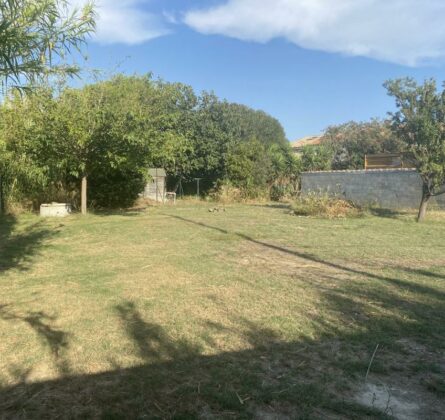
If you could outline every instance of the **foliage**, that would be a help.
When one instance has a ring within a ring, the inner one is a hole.
[[[330,170],[332,167],[332,161],[333,151],[331,146],[326,144],[322,144],[314,146],[307,146],[303,147],[301,152],[300,159],[300,163],[302,171],[317,171]]]
[[[91,173],[89,185],[90,192],[90,203],[93,208],[127,208],[133,205],[139,194],[144,188],[146,182],[146,178],[141,170],[126,168],[118,168],[116,169],[108,167],[107,169],[96,170]]]
[[[224,181],[219,182],[214,190],[210,192],[209,197],[213,200],[225,204],[239,203],[245,201],[246,199],[245,195],[241,189],[234,186],[231,182],[227,180],[222,180]]]
[[[51,144],[57,140],[57,133],[55,129],[53,116],[54,104],[51,91],[43,88],[33,94],[23,98],[16,94],[12,96],[0,110],[0,122],[1,132],[0,145],[1,149],[0,171],[4,201],[12,202],[17,201],[33,203],[37,207],[39,198],[43,196],[45,190],[51,189],[51,179],[58,179],[54,174],[55,169],[47,159],[49,155],[46,145]]]
[[[328,127],[323,136],[322,142],[332,148],[332,169],[336,170],[353,169],[364,169],[365,155],[369,154],[388,153],[399,152],[403,151],[403,145],[398,138],[393,132],[388,121],[381,121],[374,119],[368,122],[356,122],[352,121],[344,124]]]
[[[255,139],[245,142],[233,143],[229,145],[226,160],[226,168],[227,178],[237,187],[242,189],[248,195],[252,197],[260,195],[264,190],[268,183],[271,170],[271,163],[266,150],[265,146]]]
[[[192,182],[195,177],[204,178],[201,185],[204,192],[227,181],[242,192],[243,197],[266,196],[273,184],[282,187],[296,185],[299,166],[292,154],[281,127],[277,121],[263,113],[243,106],[222,101],[212,94],[196,95],[190,86],[155,80],[150,75],[128,77],[119,75],[109,80],[97,82],[79,89],[63,86],[57,90],[48,86],[43,86],[24,96],[12,95],[1,107],[2,117],[0,139],[6,158],[2,160],[5,189],[10,200],[31,200],[35,208],[44,200],[49,201],[65,197],[77,207],[80,196],[79,192],[82,178],[88,180],[89,203],[101,207],[122,207],[128,204],[142,191],[149,167],[164,167],[172,179]],[[11,185],[16,186],[12,195]]]
[[[423,180],[423,196],[418,219],[423,219],[426,211],[426,205],[431,197],[445,193],[445,90],[438,91],[435,80],[427,80],[420,86],[415,80],[407,78],[405,79],[389,80],[384,84],[390,96],[394,97],[398,111],[390,114],[393,129],[413,156],[415,165]]]
[[[318,193],[312,193],[300,197],[293,202],[291,206],[293,214],[301,216],[308,216],[325,217],[330,219],[352,217],[357,217],[363,214],[362,208],[351,202],[337,197],[326,194]]]
[[[63,75],[72,75],[77,73],[78,68],[67,61],[68,55],[73,49],[79,51],[86,38],[95,28],[95,16],[92,3],[87,2],[81,10],[72,9],[67,0],[0,0],[0,80],[5,83],[12,82],[16,87],[24,88],[24,82],[34,82],[52,74]]]
[[[252,166],[260,165],[265,153],[273,146],[279,146],[284,153],[291,152],[282,127],[278,121],[261,111],[256,111],[242,105],[221,101],[212,93],[204,92],[198,99],[196,111],[192,120],[192,127],[190,131],[193,145],[193,152],[190,158],[193,163],[188,173],[183,172],[182,176],[186,179],[201,177],[215,183],[227,178],[235,183],[243,188],[250,188],[253,184],[265,186],[266,182],[261,172],[256,173]],[[257,153],[248,150],[248,146],[258,148]],[[242,153],[239,159],[235,156],[238,152]],[[258,180],[253,180],[257,175],[262,178]],[[241,173],[244,169],[246,171],[245,176]]]

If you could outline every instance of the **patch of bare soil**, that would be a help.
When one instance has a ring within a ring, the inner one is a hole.
[[[402,339],[397,342],[401,347],[402,354],[397,358],[393,355],[384,355],[384,361],[397,369],[386,375],[373,375],[372,379],[360,386],[354,398],[360,404],[377,409],[388,415],[401,420],[436,420],[443,419],[445,411],[445,400],[435,393],[428,390],[428,385],[437,373],[431,372],[431,366],[434,366],[436,371],[442,375],[445,371],[443,354],[430,351],[423,345],[407,339]]]
[[[380,410],[380,411],[397,419],[416,420],[420,418],[420,406],[418,402],[418,395],[414,392],[407,390],[403,390],[394,386],[386,386],[384,383],[378,384],[368,382],[362,386],[356,396],[356,400],[359,404]]]

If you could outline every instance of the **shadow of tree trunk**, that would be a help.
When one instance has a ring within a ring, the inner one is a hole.
[[[27,270],[32,259],[38,253],[42,246],[44,241],[49,238],[58,233],[58,228],[51,228],[42,220],[29,224],[24,227],[20,227],[16,217],[8,215],[9,216],[0,216],[0,274],[14,268],[22,270]]]

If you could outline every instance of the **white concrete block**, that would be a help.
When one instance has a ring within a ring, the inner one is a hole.
[[[71,213],[72,209],[70,204],[64,203],[52,203],[50,204],[42,204],[40,207],[40,216],[45,217],[65,217],[69,215]]]

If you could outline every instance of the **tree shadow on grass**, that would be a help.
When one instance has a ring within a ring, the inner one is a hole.
[[[405,267],[397,267],[397,268],[406,272],[410,274],[418,275],[426,277],[428,277],[441,280],[445,280],[445,274],[436,273],[430,270],[424,269],[417,269]]]
[[[377,411],[333,397],[329,390],[329,380],[311,372],[314,366],[306,352],[313,342],[283,343],[271,331],[256,327],[254,323],[245,323],[245,339],[253,345],[253,349],[206,356],[200,353],[197,347],[184,340],[174,342],[161,326],[145,321],[133,302],[124,302],[115,308],[124,328],[143,362],[140,366],[129,368],[116,367],[108,372],[89,375],[62,375],[61,379],[30,384],[25,381],[13,387],[0,387],[0,411],[5,418],[149,418],[249,418],[267,416],[271,417],[308,418],[310,414],[324,410],[346,414],[352,412],[364,415],[378,415]],[[225,327],[214,324],[210,328],[221,330]]]
[[[216,322],[204,321],[208,331],[237,335],[248,343],[247,349],[204,356],[198,347],[184,339],[174,341],[162,326],[144,319],[144,315],[133,301],[124,301],[115,307],[115,313],[128,337],[134,345],[134,351],[142,360],[141,365],[129,368],[116,367],[105,373],[73,375],[62,374],[60,379],[31,384],[24,381],[15,386],[0,388],[0,410],[5,418],[187,418],[349,418],[353,419],[372,418],[389,418],[390,411],[384,412],[357,404],[353,398],[358,390],[350,387],[363,383],[370,356],[376,343],[383,343],[385,339],[390,343],[400,337],[409,338],[414,333],[408,321],[400,321],[397,326],[390,318],[378,318],[371,327],[359,320],[356,331],[346,331],[341,322],[337,327],[325,324],[319,316],[312,321],[318,324],[321,332],[317,338],[302,337],[299,341],[287,342],[281,339],[278,331],[262,327],[251,321],[239,319],[237,328],[225,326]],[[337,310],[339,319],[350,322],[349,314],[364,309],[354,301],[356,290],[352,289],[348,297],[344,290],[330,295],[324,302],[328,309]],[[29,324],[46,339],[54,340],[58,348],[65,341],[57,334],[49,333],[42,320],[34,321],[34,315],[22,317],[6,315],[9,320],[22,320]],[[418,418],[439,419],[444,403],[434,400],[434,396],[424,401],[431,406]],[[392,360],[391,346],[387,343],[387,349],[381,350]],[[410,357],[415,361],[418,354],[408,354],[403,356],[403,363]],[[445,305],[434,303],[432,310],[442,311]],[[376,360],[372,370],[382,369],[380,360]],[[420,318],[420,329],[428,321]],[[374,298],[383,298],[377,293]],[[397,366],[399,375],[401,367]]]
[[[127,334],[136,346],[139,355],[142,359],[149,360],[174,359],[179,359],[183,357],[188,357],[199,354],[198,349],[189,345],[186,341],[178,342],[171,341],[160,326],[144,321],[140,313],[133,302],[128,301],[118,305],[115,308],[120,318],[124,325]]]
[[[292,206],[288,203],[284,203],[276,202],[275,203],[259,204],[252,204],[253,207],[259,207],[271,209],[290,209],[291,207]]]
[[[445,293],[433,288],[428,287],[423,285],[392,277],[385,276],[334,262],[325,260],[313,254],[284,247],[280,245],[273,244],[255,239],[245,234],[237,232],[230,232],[224,229],[206,224],[201,222],[175,215],[167,215],[170,217],[211,230],[214,230],[226,235],[230,234],[238,236],[242,239],[260,246],[279,252],[307,260],[321,265],[330,268],[342,271],[348,273],[365,277],[365,278],[377,280],[398,286],[403,287],[416,293],[422,293],[435,298],[438,297],[445,300]]]
[[[372,207],[368,210],[370,214],[378,217],[395,219],[406,216],[413,216],[414,218],[414,212],[390,209],[386,208]]]
[[[44,241],[54,235],[58,232],[58,228],[49,228],[43,220],[38,221],[27,226],[21,230],[17,230],[18,220],[13,216],[0,216],[0,274],[14,268],[22,270],[27,270],[34,256],[37,255],[42,246]]]
[[[10,305],[0,305],[0,319],[10,322],[27,324],[37,335],[41,342],[48,347],[56,368],[61,375],[67,375],[70,371],[69,365],[63,353],[68,349],[69,343],[68,339],[69,334],[60,329],[56,328],[52,324],[56,321],[56,317],[47,314],[41,311],[29,311],[24,314],[15,313],[10,307]]]
[[[173,339],[162,326],[146,318],[135,302],[124,301],[114,307],[113,312],[134,347],[128,351],[142,359],[140,365],[129,368],[116,365],[108,372],[93,374],[61,374],[61,379],[30,384],[18,377],[19,385],[0,388],[0,410],[6,418],[205,418],[389,418],[391,403],[380,411],[354,403],[356,394],[364,386],[367,368],[371,367],[369,380],[387,383],[393,399],[398,393],[420,405],[413,418],[441,419],[445,404],[441,397],[428,391],[428,380],[433,377],[428,367],[419,372],[413,370],[415,366],[440,366],[443,350],[445,295],[438,290],[402,279],[385,276],[327,261],[313,255],[271,244],[237,233],[243,239],[280,253],[316,262],[327,268],[326,276],[331,275],[337,282],[334,288],[323,287],[323,274],[319,272],[304,279],[318,289],[322,311],[315,311],[305,319],[312,324],[315,336],[301,336],[298,340],[286,341],[277,329],[271,329],[235,315],[230,326],[208,319],[201,320],[208,337],[206,342],[214,351],[204,355],[201,348],[185,339]],[[233,336],[246,344],[241,351],[218,351],[218,339],[226,335]],[[369,286],[363,290],[364,283],[345,281],[345,272],[369,280]],[[226,230],[183,218],[176,218],[227,234]],[[39,319],[34,328],[45,336],[54,336],[40,325],[48,323]],[[371,355],[377,344],[381,345],[374,361],[370,366]],[[417,295],[408,298],[406,291]],[[290,317],[286,322],[298,322]]]

